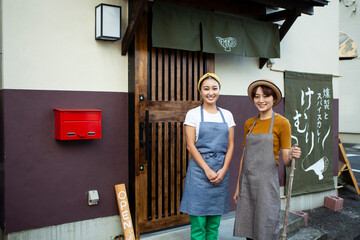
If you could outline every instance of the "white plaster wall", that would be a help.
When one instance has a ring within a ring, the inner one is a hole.
[[[273,59],[275,63],[272,69],[338,75],[339,71],[338,51],[339,1],[331,1],[326,7],[316,7],[314,15],[311,16],[302,14],[296,21],[281,42],[281,59]],[[268,78],[273,80],[284,93],[284,85],[283,72],[278,72],[272,71],[264,65],[263,69],[258,69],[259,60],[256,58],[245,58],[238,56],[216,54],[215,59],[215,71],[222,80],[222,87],[221,94],[230,95],[247,95],[247,87],[253,81],[260,78]],[[317,193],[304,195],[292,198],[291,209],[304,210],[320,207],[324,205],[324,196],[331,195],[337,195],[337,189]],[[343,81],[343,78],[333,77],[334,98],[339,98],[339,82]],[[282,202],[282,208],[284,208],[285,199]],[[338,178],[334,177],[335,185]],[[281,195],[283,195],[283,187]]]
[[[127,27],[128,9],[128,0],[78,0],[74,1],[70,0],[57,1],[53,0],[33,0],[29,1],[17,0],[2,0],[2,8],[3,64],[3,89],[28,89],[51,90],[69,90],[127,92],[128,70],[127,56],[121,56],[121,41],[109,42],[95,40],[95,6],[101,3],[117,5],[122,7],[122,37]]]
[[[334,74],[339,74],[338,51],[338,31],[339,1],[331,1],[326,7],[314,7],[315,13],[311,16],[303,14],[297,19],[289,31],[281,42],[281,58],[277,59],[273,59],[275,63],[273,69],[313,73]],[[215,59],[215,71],[221,78],[223,83],[221,94],[230,95],[247,95],[247,86],[254,80],[261,78],[267,78],[271,79],[279,86],[282,91],[284,90],[283,77],[283,73],[271,71],[265,65],[262,70],[258,68],[259,62],[257,58],[245,58],[238,56],[216,54]],[[333,82],[334,92],[334,98],[338,98],[339,94],[338,85],[339,79],[335,77]]]
[[[2,48],[2,30],[3,20],[2,3],[4,1],[0,0],[0,89],[3,89],[3,80],[2,61],[3,54]]]
[[[119,216],[113,216],[109,217],[99,218],[89,220],[70,223],[36,229],[29,230],[7,234],[4,238],[4,240],[51,240],[49,239],[58,240],[100,240],[98,239],[107,240],[112,240],[121,239],[120,237],[123,233],[121,225],[121,221]]]
[[[358,104],[359,99],[360,79],[360,57],[349,60],[340,60],[339,64],[340,74],[343,76],[340,80],[340,85],[339,87],[340,93],[339,112],[340,110],[339,123],[339,131],[342,133],[354,133],[358,134],[357,142],[360,142],[360,127],[359,123],[360,113],[360,108]],[[340,16],[339,31],[346,33],[354,42],[357,48],[358,56],[360,53],[360,25],[359,27],[360,19],[360,1],[356,0],[354,5],[347,7],[341,1],[339,5],[339,12]],[[356,10],[354,13],[353,10],[356,6]]]

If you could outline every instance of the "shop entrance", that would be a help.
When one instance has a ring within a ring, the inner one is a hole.
[[[146,14],[145,14],[135,35],[135,87],[134,91],[135,123],[135,161],[134,165],[135,183],[135,214],[134,218],[137,238],[139,238],[141,233],[172,227],[189,223],[189,215],[180,213],[179,208],[185,180],[187,165],[191,157],[186,149],[183,126],[186,113],[189,109],[200,105],[200,100],[197,88],[197,81],[205,72],[214,71],[214,55],[197,52],[190,52],[170,49],[152,48],[150,34]]]

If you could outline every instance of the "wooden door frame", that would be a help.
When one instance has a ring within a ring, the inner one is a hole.
[[[142,203],[140,199],[137,199],[137,196],[140,196],[140,192],[139,183],[146,179],[147,175],[146,163],[140,161],[144,161],[145,157],[140,154],[140,150],[139,127],[141,121],[140,118],[140,101],[139,97],[142,93],[146,100],[147,94],[147,90],[140,86],[146,86],[143,81],[147,81],[148,75],[148,29],[147,24],[148,12],[146,8],[140,20],[139,25],[135,34],[134,42],[135,46],[134,52],[135,62],[135,78],[134,101],[134,134],[134,147],[134,168],[132,174],[135,174],[135,182],[134,186],[135,190],[134,192],[135,196],[135,211],[134,222],[136,237],[136,239],[140,239],[140,235],[141,231],[140,227],[141,223],[139,220],[144,219],[146,212],[146,205]],[[140,172],[140,166],[145,166],[144,169]]]
[[[140,233],[146,232],[150,230],[155,230],[163,228],[163,226],[153,226],[154,222],[144,221],[142,220],[147,218],[147,205],[144,203],[147,197],[146,194],[143,194],[143,189],[139,187],[139,184],[147,181],[147,165],[145,151],[140,149],[140,139],[139,134],[141,122],[145,122],[145,116],[143,113],[145,110],[147,101],[140,101],[140,95],[144,100],[148,99],[147,92],[147,84],[150,68],[149,70],[148,39],[149,35],[148,10],[147,8],[141,17],[138,27],[135,33],[134,42],[134,57],[133,61],[134,67],[134,90],[133,88],[134,95],[131,95],[134,109],[129,111],[134,115],[133,123],[128,125],[133,127],[132,134],[133,147],[131,151],[135,151],[129,155],[131,159],[128,159],[133,162],[129,164],[130,168],[129,171],[131,178],[132,189],[129,191],[133,192],[133,197],[135,205],[133,217],[136,235],[136,239],[140,239]],[[214,72],[214,55],[211,54],[207,57],[206,68],[208,72]],[[167,227],[177,226],[177,222],[171,220],[167,222]],[[179,218],[189,218],[185,214]],[[138,199],[140,195],[142,199]]]

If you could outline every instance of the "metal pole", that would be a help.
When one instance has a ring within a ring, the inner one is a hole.
[[[291,169],[289,177],[288,192],[287,200],[286,205],[284,221],[282,237],[282,240],[285,240],[286,238],[286,234],[287,222],[288,214],[290,206],[291,194],[293,182],[294,174],[295,163],[295,159],[293,158],[291,161]]]

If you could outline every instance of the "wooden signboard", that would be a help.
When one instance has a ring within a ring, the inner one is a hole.
[[[115,185],[115,189],[116,193],[118,207],[122,225],[124,237],[125,240],[134,240],[135,238],[133,225],[130,210],[126,191],[125,184],[117,184],[119,185]]]
[[[352,169],[345,152],[344,148],[340,139],[339,140],[339,147],[340,151],[339,162],[339,168],[338,177],[344,172],[348,172],[350,176],[352,184],[353,184],[358,194],[360,195],[360,192],[359,187],[357,183],[357,181],[353,173]]]

